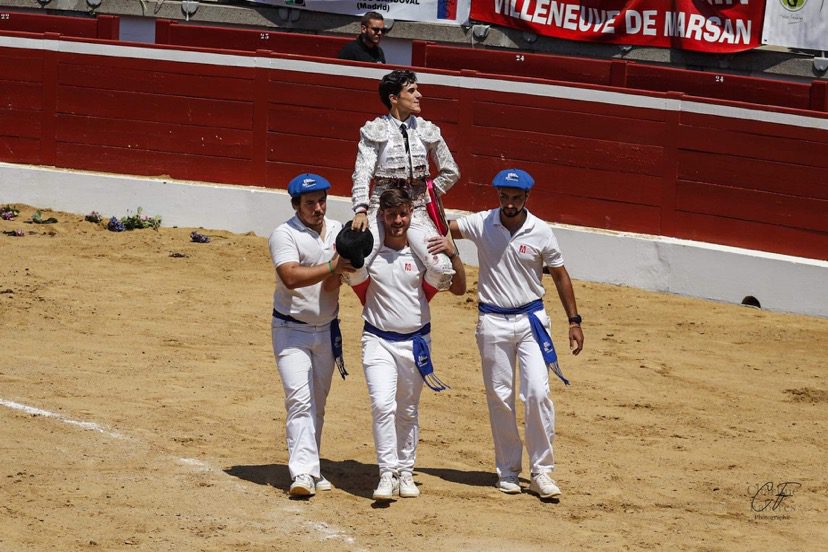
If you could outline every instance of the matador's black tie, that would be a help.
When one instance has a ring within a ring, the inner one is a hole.
[[[406,126],[405,124],[401,124],[400,126],[400,130],[404,139],[406,153],[410,155],[410,148],[409,139]]]
[[[410,178],[409,182],[413,182],[413,164],[410,153],[410,146],[408,134],[406,125],[404,123],[400,125],[400,130],[404,139],[405,149],[410,171]]]

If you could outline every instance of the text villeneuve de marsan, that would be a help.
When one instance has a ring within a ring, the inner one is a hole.
[[[504,16],[538,25],[554,27],[569,31],[584,33],[677,37],[712,43],[749,44],[753,22],[748,19],[733,19],[676,11],[654,10],[607,10],[552,0],[493,0],[495,12]],[[749,0],[707,0],[713,5],[748,4]]]

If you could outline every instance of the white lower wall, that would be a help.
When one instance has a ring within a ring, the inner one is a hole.
[[[764,309],[828,317],[828,262],[700,242],[665,237],[604,231],[552,224],[563,251],[569,272],[578,279],[617,284],[739,304],[747,296],[756,297]]]
[[[553,224],[570,274],[576,279],[617,284],[739,304],[748,295],[756,297],[765,309],[828,317],[828,262],[685,240]],[[122,216],[141,207],[148,216],[160,215],[164,226],[200,227],[222,229],[239,233],[252,232],[267,237],[274,227],[294,213],[286,192],[253,187],[229,186],[119,175],[104,174],[0,163],[0,204],[15,203],[82,214],[95,210],[106,216]],[[351,218],[350,198],[330,197],[328,207],[328,216],[345,221]],[[477,265],[476,250],[472,244],[463,240],[459,243],[462,257],[467,264]]]

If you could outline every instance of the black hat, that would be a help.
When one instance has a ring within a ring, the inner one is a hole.
[[[352,221],[348,221],[336,237],[336,251],[342,257],[350,261],[354,268],[360,268],[364,265],[365,257],[369,255],[373,248],[374,242],[372,234],[367,228],[364,232],[351,229]]]

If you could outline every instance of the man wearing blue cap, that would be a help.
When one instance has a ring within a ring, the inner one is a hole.
[[[320,474],[319,454],[326,401],[335,363],[344,379],[346,374],[342,360],[342,347],[338,319],[338,298],[341,273],[354,271],[349,262],[334,252],[335,239],[342,225],[336,221],[326,218],[326,200],[330,182],[316,174],[304,173],[289,181],[288,191],[296,215],[275,229],[269,239],[269,247],[276,274],[276,286],[273,299],[272,340],[277,366],[285,393],[286,433],[289,457],[288,465],[292,481],[289,492],[293,496],[305,497],[314,495],[317,490],[331,490],[331,483]]]
[[[572,354],[580,354],[584,340],[572,285],[556,239],[548,224],[529,213],[525,205],[535,180],[522,169],[507,169],[497,174],[493,180],[499,198],[500,208],[467,216],[449,223],[452,237],[470,239],[478,247],[479,279],[478,285],[479,315],[477,335],[495,450],[498,479],[496,487],[506,494],[522,493],[518,477],[521,470],[522,446],[516,422],[515,395],[516,365],[520,366],[520,386],[525,416],[525,440],[531,466],[530,490],[543,498],[557,497],[562,493],[550,475],[555,466],[553,451],[554,429],[554,406],[549,396],[548,366],[568,385],[559,369],[549,330],[550,321],[545,312],[542,298],[545,292],[541,279],[546,265],[553,279],[569,322],[569,341]]]

